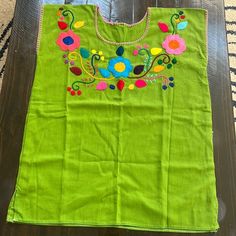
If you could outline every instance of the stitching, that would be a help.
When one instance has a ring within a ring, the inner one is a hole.
[[[38,53],[40,47],[41,35],[42,35],[43,21],[44,8],[42,4],[41,6],[40,12],[39,27],[37,41],[36,52]]]
[[[96,33],[98,37],[99,38],[106,43],[116,45],[124,45],[133,44],[138,42],[142,40],[147,34],[149,30],[150,21],[151,13],[150,8],[147,8],[147,10],[145,16],[138,22],[132,24],[128,24],[123,22],[109,22],[103,18],[99,12],[99,8],[97,7],[95,7],[95,15],[94,20]],[[130,28],[134,27],[136,25],[142,23],[145,19],[146,21],[146,27],[142,36],[137,39],[133,41],[119,42],[110,41],[110,40],[104,38],[100,33],[98,27],[98,15],[102,18],[105,23],[112,25],[121,25],[126,26]]]

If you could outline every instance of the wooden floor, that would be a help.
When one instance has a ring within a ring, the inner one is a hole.
[[[105,228],[49,227],[22,225],[6,223],[7,208],[14,189],[18,167],[23,135],[23,129],[34,75],[36,60],[36,43],[40,10],[40,5],[39,0],[17,0],[15,17],[6,68],[2,91],[0,98],[0,236],[106,236],[112,236],[119,235],[123,236],[182,235],[188,234],[161,233],[144,232],[120,229]],[[221,236],[236,236],[236,155],[235,151],[236,145],[233,126],[229,73],[227,57],[224,16],[223,0],[124,0],[90,1],[76,0],[78,1],[67,1],[67,3],[73,2],[80,3],[99,4],[105,17],[114,21],[122,21],[130,23],[136,22],[143,17],[148,6],[167,7],[185,7],[204,8],[209,11],[209,32],[208,36],[209,50],[209,64],[208,71],[212,101],[215,161],[217,181],[217,191],[219,202],[219,215],[220,229],[216,235]]]

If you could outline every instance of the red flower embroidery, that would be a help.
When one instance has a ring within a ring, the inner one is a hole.
[[[61,50],[65,51],[70,50],[68,51],[73,51],[80,46],[80,37],[77,35],[71,30],[68,30],[70,31],[60,33],[60,34],[56,42],[59,46],[60,46]]]

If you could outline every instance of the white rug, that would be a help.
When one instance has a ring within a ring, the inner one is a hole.
[[[228,46],[229,59],[230,73],[231,78],[232,98],[232,102],[234,117],[235,131],[236,133],[236,0],[225,0],[225,17],[227,34]]]
[[[10,0],[6,1],[0,1],[0,89],[1,91],[2,80],[5,68],[5,63],[7,54],[7,50],[9,43],[13,21],[13,17],[15,5],[15,0]]]

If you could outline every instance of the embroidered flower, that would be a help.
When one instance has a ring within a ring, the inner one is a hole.
[[[108,70],[112,73],[114,77],[118,78],[123,77],[128,77],[129,73],[131,72],[133,67],[132,66],[130,60],[127,59],[121,56],[120,56],[113,58],[109,61]]]
[[[56,42],[56,43],[60,46],[61,50],[65,51],[70,50],[68,51],[72,51],[74,50],[80,46],[80,37],[77,35],[71,30],[68,30],[70,31],[60,33],[60,34]]]
[[[162,43],[162,47],[165,48],[166,52],[170,54],[174,54],[178,55],[183,53],[186,49],[185,41],[178,35],[169,35],[164,39],[166,40]]]
[[[99,55],[101,60],[104,61],[105,59],[105,58],[102,51],[98,51],[94,49],[92,49],[91,52],[94,56],[95,54]]]
[[[145,43],[145,45],[144,43],[142,47],[142,45],[138,45],[137,44],[136,49],[133,50],[133,54],[134,56],[138,56],[139,52],[139,51],[144,49],[144,50],[149,48],[149,45]]]
[[[133,55],[136,56],[139,54],[139,50],[137,49],[136,48],[133,52]]]

